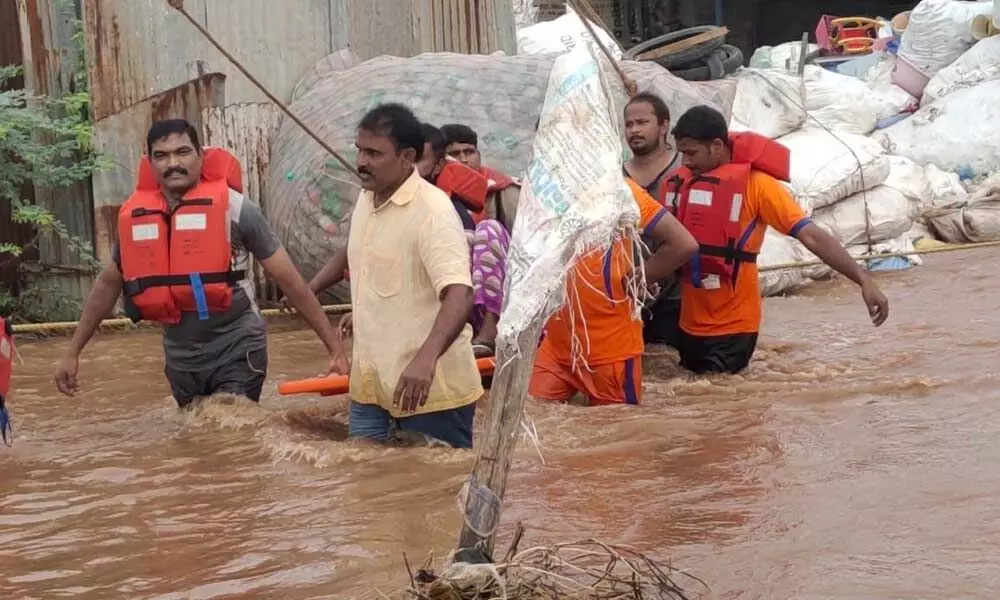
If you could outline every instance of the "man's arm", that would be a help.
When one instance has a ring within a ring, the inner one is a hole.
[[[345,246],[337,249],[331,257],[309,282],[308,287],[312,293],[317,294],[341,282],[345,277],[345,273],[348,268],[348,257],[346,243]]]
[[[238,229],[245,246],[260,263],[266,273],[277,283],[294,307],[321,339],[331,356],[330,372],[347,373],[348,365],[342,344],[315,296],[291,261],[285,249],[281,246],[269,225],[258,208],[244,198],[240,211]]]
[[[688,230],[672,215],[663,208],[663,214],[646,231],[660,246],[645,262],[645,276],[648,283],[656,282],[672,274],[687,262],[699,249],[698,243]]]
[[[863,298],[873,323],[878,327],[887,320],[889,308],[887,299],[865,270],[861,268],[837,240],[807,217],[786,188],[773,178],[759,173],[753,173],[747,197],[758,202],[760,218],[764,223],[782,233],[796,238],[825,263],[860,286]]]
[[[861,287],[863,297],[872,320],[876,327],[884,323],[888,317],[889,311],[888,300],[868,274],[836,239],[816,224],[809,222],[800,228],[796,237],[807,248],[825,263],[838,272],[853,281]]]
[[[116,264],[113,262],[104,267],[98,276],[89,295],[73,337],[63,357],[58,364],[55,376],[55,382],[60,392],[73,396],[78,388],[76,379],[80,354],[98,328],[101,322],[113,309],[122,289],[123,281]],[[112,254],[118,254],[115,249]]]

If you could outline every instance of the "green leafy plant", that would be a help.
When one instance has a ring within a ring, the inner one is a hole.
[[[31,95],[23,88],[0,92],[0,202],[9,203],[13,222],[32,226],[34,237],[22,246],[7,240],[0,244],[0,265],[20,259],[27,247],[37,247],[42,237],[52,235],[62,239],[67,247],[81,257],[86,267],[97,267],[91,243],[72,234],[52,211],[21,197],[27,183],[33,185],[36,191],[65,188],[87,180],[94,171],[108,167],[106,159],[94,151],[91,125],[88,114],[90,98],[86,91],[74,92],[57,98]],[[0,89],[7,82],[21,74],[21,66],[0,66]]]

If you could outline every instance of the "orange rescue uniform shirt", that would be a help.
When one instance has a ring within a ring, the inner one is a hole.
[[[587,365],[594,366],[608,364],[641,355],[644,349],[642,321],[633,318],[633,303],[624,288],[622,280],[634,267],[634,246],[631,240],[616,241],[607,251],[596,250],[579,258],[567,281],[567,304],[546,322],[544,344],[551,358],[566,365],[572,364],[572,340],[574,327]],[[626,179],[640,212],[639,228],[648,232],[668,211],[640,186],[630,179]]]
[[[682,284],[681,295],[680,327],[685,332],[696,337],[706,337],[759,332],[762,315],[762,302],[759,289],[759,272],[756,263],[744,263],[741,267],[735,286],[725,283],[718,289],[711,290],[696,288],[686,281]],[[742,231],[752,226],[754,230],[744,249],[751,253],[760,253],[767,225],[785,235],[794,236],[810,221],[785,187],[776,179],[755,169],[750,176],[740,215],[740,224]]]

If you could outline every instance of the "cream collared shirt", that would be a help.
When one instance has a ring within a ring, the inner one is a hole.
[[[353,361],[350,379],[350,393],[353,400],[363,404],[377,404],[398,418],[462,407],[475,402],[484,392],[471,345],[472,329],[467,325],[449,349],[439,358],[426,405],[411,413],[402,413],[393,404],[393,396],[399,377],[429,335],[441,306],[440,295],[449,284],[472,287],[470,250],[460,220],[449,198],[443,191],[422,179],[416,170],[388,201],[376,209],[373,192],[361,191],[352,216],[348,248],[353,316]]]

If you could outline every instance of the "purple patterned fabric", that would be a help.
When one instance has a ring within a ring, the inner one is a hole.
[[[474,307],[472,319],[474,329],[478,332],[486,313],[500,315],[503,303],[507,256],[510,243],[510,235],[499,221],[487,219],[477,225],[472,238],[472,278],[474,294]]]

